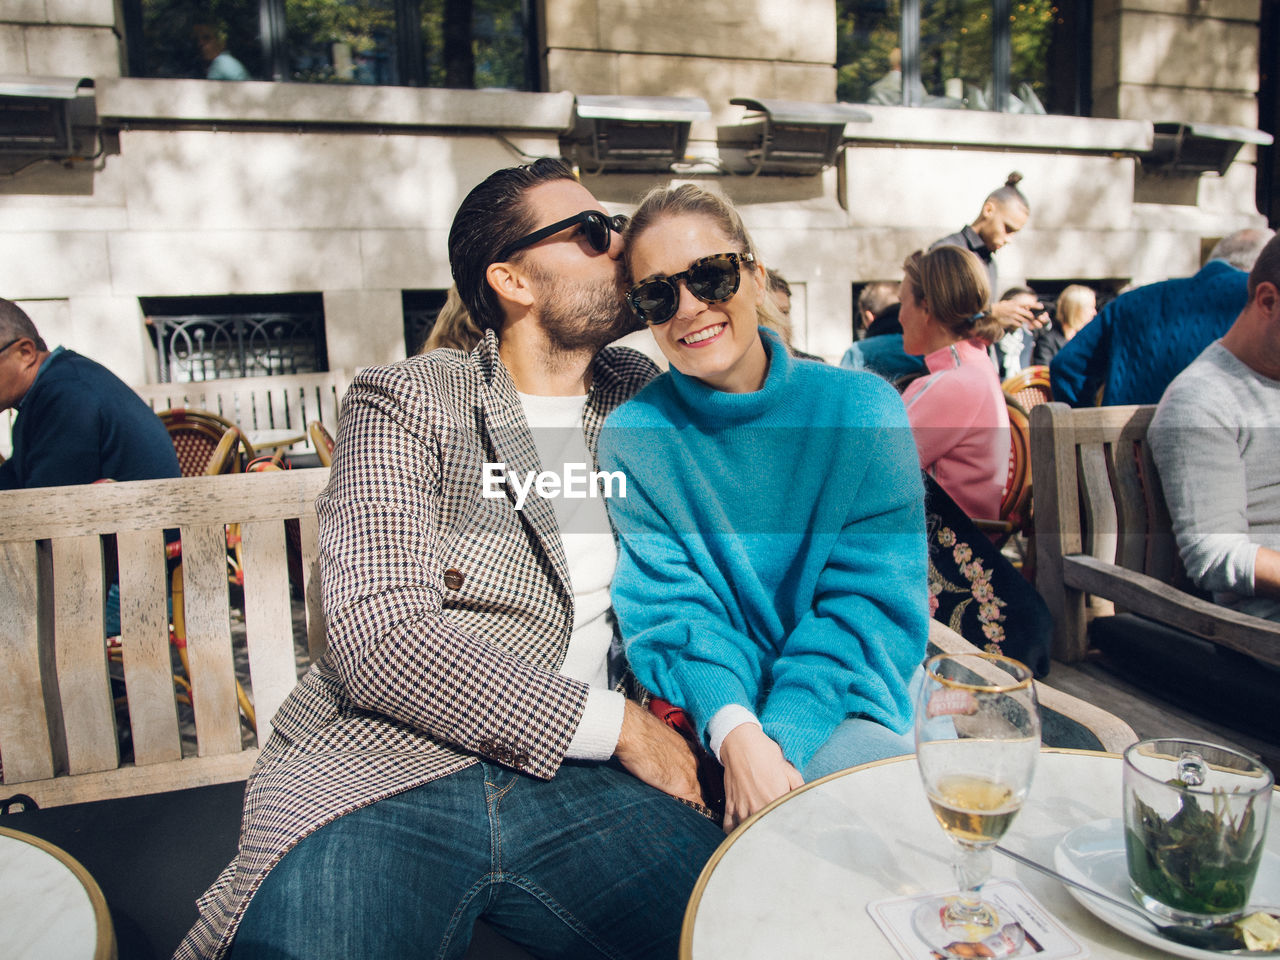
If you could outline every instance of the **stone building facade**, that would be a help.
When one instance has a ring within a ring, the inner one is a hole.
[[[739,96],[828,103],[835,101],[835,0],[642,0],[543,0],[536,35],[542,93],[252,81],[231,83],[128,76],[127,25],[116,0],[7,0],[0,12],[0,72],[6,81],[37,76],[89,78],[102,139],[99,157],[36,162],[0,177],[0,295],[21,302],[50,339],[102,360],[130,383],[156,380],[160,368],[146,322],[147,306],[168,298],[307,293],[322,305],[327,363],[349,369],[405,356],[405,291],[441,291],[450,284],[445,236],[460,198],[490,171],[528,156],[560,154],[560,137],[573,123],[575,94],[702,97],[711,113],[692,126],[685,164],[678,173],[584,173],[584,182],[615,212],[626,212],[648,186],[674,178],[703,181],[739,203],[767,263],[792,280],[799,344],[829,358],[838,357],[853,336],[853,291],[865,281],[899,278],[903,256],[972,220],[984,196],[1017,168],[1033,208],[1031,224],[998,258],[1002,284],[1077,280],[1117,286],[1194,272],[1208,243],[1239,227],[1266,223],[1255,202],[1255,149],[1246,145],[1224,176],[1154,172],[1142,161],[1153,145],[1152,121],[1177,120],[1259,127],[1260,0],[1093,0],[1091,45],[1092,117],[1033,115],[867,105],[870,122],[850,124],[836,165],[811,176],[738,176],[717,170],[717,126],[738,123],[744,111],[728,101]]]

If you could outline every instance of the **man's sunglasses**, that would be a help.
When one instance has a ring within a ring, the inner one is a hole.
[[[0,346],[0,355],[6,351],[11,347],[21,341],[28,338],[24,336],[19,336]]]
[[[700,300],[707,303],[719,303],[731,299],[740,288],[740,264],[755,263],[752,253],[725,253],[705,257],[694,261],[687,270],[673,275],[646,278],[635,284],[626,294],[626,300],[637,316],[647,324],[656,325],[669,321],[677,312],[680,298],[677,282],[683,279],[689,291]]]
[[[623,215],[609,216],[597,210],[587,210],[539,229],[507,245],[498,253],[493,262],[504,262],[515,252],[539,242],[571,226],[581,224],[583,235],[592,249],[599,253],[608,252],[612,239],[611,232],[622,233],[630,219]]]

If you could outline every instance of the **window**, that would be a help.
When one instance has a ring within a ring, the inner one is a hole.
[[[837,0],[838,100],[850,102],[1033,113],[1088,113],[1089,65],[1088,0]]]
[[[157,355],[157,382],[194,382],[235,377],[264,376],[326,371],[328,367],[322,294],[204,297],[142,298],[141,304]]]
[[[402,306],[406,355],[411,356],[421,351],[434,326],[437,319],[447,300],[447,290],[408,290],[402,292]]]
[[[214,0],[197,10],[186,0],[124,0],[130,71],[133,76],[276,80],[310,82],[477,88],[489,87],[531,90],[536,88],[536,57],[530,53],[534,29],[531,0]]]

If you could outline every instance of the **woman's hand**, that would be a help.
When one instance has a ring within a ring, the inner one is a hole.
[[[778,744],[753,723],[742,723],[727,734],[720,745],[720,757],[723,764],[726,801],[723,829],[727,834],[748,817],[779,797],[804,783],[802,776],[785,758]]]

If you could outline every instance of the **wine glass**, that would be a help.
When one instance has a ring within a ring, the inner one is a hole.
[[[913,926],[928,946],[944,955],[975,956],[962,948],[1000,934],[1003,922],[996,907],[983,900],[979,889],[990,873],[991,847],[1003,836],[1027,796],[1040,746],[1040,716],[1031,672],[1024,664],[1004,656],[982,653],[940,654],[927,660],[916,703],[915,732],[918,764],[926,794],[939,824],[958,848],[954,869],[959,893],[927,900],[913,914]]]

